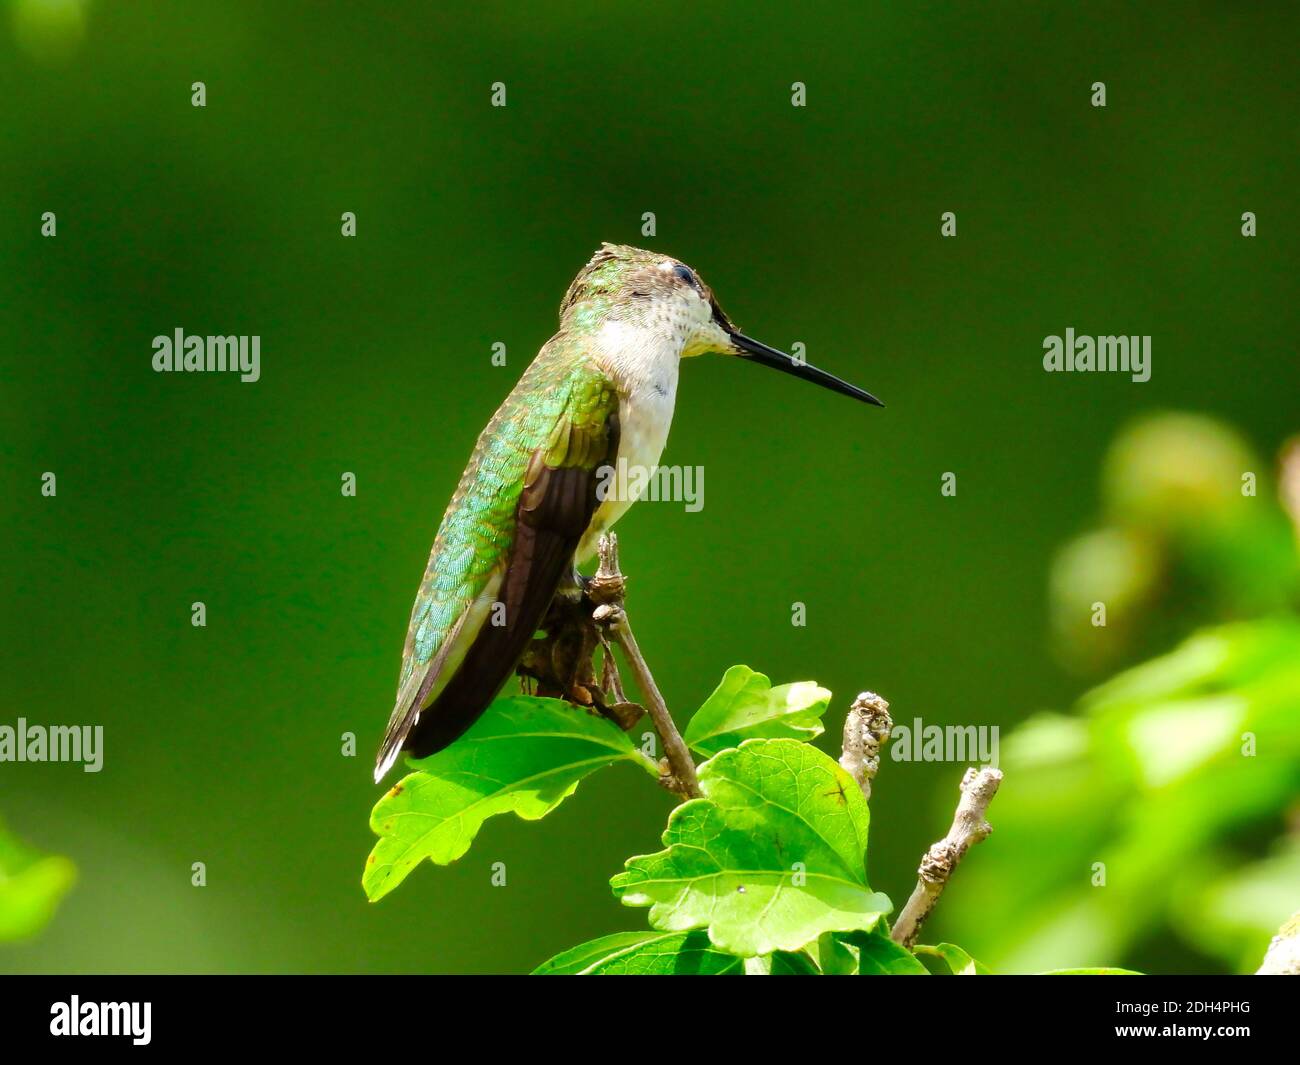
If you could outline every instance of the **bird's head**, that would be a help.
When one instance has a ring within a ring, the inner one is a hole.
[[[641,329],[659,336],[671,337],[683,358],[712,352],[738,356],[809,381],[864,402],[884,406],[869,393],[811,365],[744,335],[722,310],[712,291],[691,267],[668,255],[606,242],[570,285],[560,309],[562,327],[592,333],[607,327]]]

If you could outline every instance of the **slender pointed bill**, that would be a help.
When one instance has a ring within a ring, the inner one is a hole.
[[[758,363],[822,386],[830,390],[867,403],[883,407],[883,403],[871,394],[833,375],[806,363],[796,362],[793,357],[733,330],[730,337],[739,355]]]

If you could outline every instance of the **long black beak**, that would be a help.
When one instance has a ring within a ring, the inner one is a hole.
[[[828,373],[809,364],[797,362],[793,357],[733,330],[729,330],[730,338],[741,355],[758,363],[822,386],[833,391],[867,403],[883,407],[883,403],[873,395]]]

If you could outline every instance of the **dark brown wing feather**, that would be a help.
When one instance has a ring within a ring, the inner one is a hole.
[[[515,540],[497,598],[505,606],[505,625],[484,624],[456,672],[409,733],[404,748],[418,759],[442,750],[461,736],[485,710],[515,667],[529,641],[541,623],[597,507],[598,467],[615,459],[618,446],[618,418],[611,414],[605,422],[604,454],[579,466],[546,466],[543,449],[534,454],[518,504]]]

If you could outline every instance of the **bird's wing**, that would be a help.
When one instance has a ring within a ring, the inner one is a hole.
[[[421,758],[454,742],[484,710],[514,668],[528,640],[537,629],[597,505],[598,471],[617,451],[617,395],[608,380],[596,372],[579,373],[547,359],[546,348],[486,428],[442,522],[411,617],[396,702],[377,761],[376,780],[383,776],[404,747]]]

